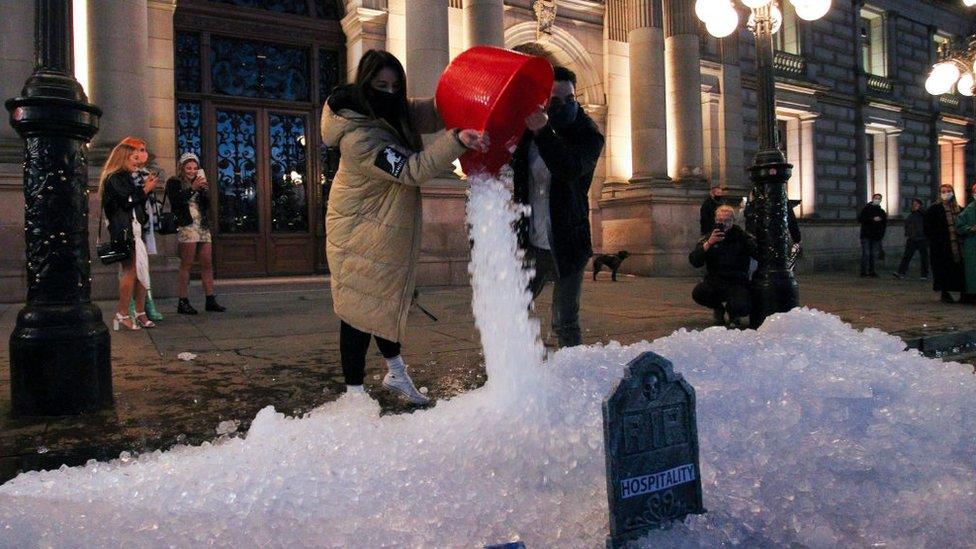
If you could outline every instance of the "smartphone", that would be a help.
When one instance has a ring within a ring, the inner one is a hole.
[[[717,230],[723,233],[725,232],[725,225],[721,223],[715,223],[713,226],[713,230]]]
[[[199,168],[198,170],[197,177],[202,179],[206,180],[206,175],[203,168]]]

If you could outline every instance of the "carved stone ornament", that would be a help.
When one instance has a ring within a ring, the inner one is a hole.
[[[532,7],[536,17],[537,23],[537,40],[541,40],[552,36],[552,29],[556,19],[557,5],[556,0],[534,0]]]

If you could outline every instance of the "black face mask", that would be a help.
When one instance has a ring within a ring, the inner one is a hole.
[[[570,102],[550,104],[547,109],[547,113],[549,118],[550,124],[554,127],[558,129],[567,127],[575,121],[578,114],[579,104],[575,101],[568,101]]]
[[[401,102],[399,98],[396,94],[381,91],[373,89],[369,89],[367,93],[367,98],[370,108],[377,117],[392,121],[399,120],[401,112]]]

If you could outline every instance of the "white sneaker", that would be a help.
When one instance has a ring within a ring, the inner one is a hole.
[[[407,372],[397,372],[389,371],[383,379],[382,385],[386,388],[400,394],[413,404],[418,405],[422,405],[429,404],[430,399],[417,390]]]

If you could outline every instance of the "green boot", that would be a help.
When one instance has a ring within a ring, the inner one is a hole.
[[[133,321],[135,324],[136,320],[136,309],[135,302],[134,298],[130,298],[129,307],[128,309],[129,313],[129,317],[134,320]]]
[[[159,311],[155,305],[152,295],[151,290],[148,290],[146,295],[145,306],[147,317],[154,322],[158,322],[163,320],[163,316]]]

